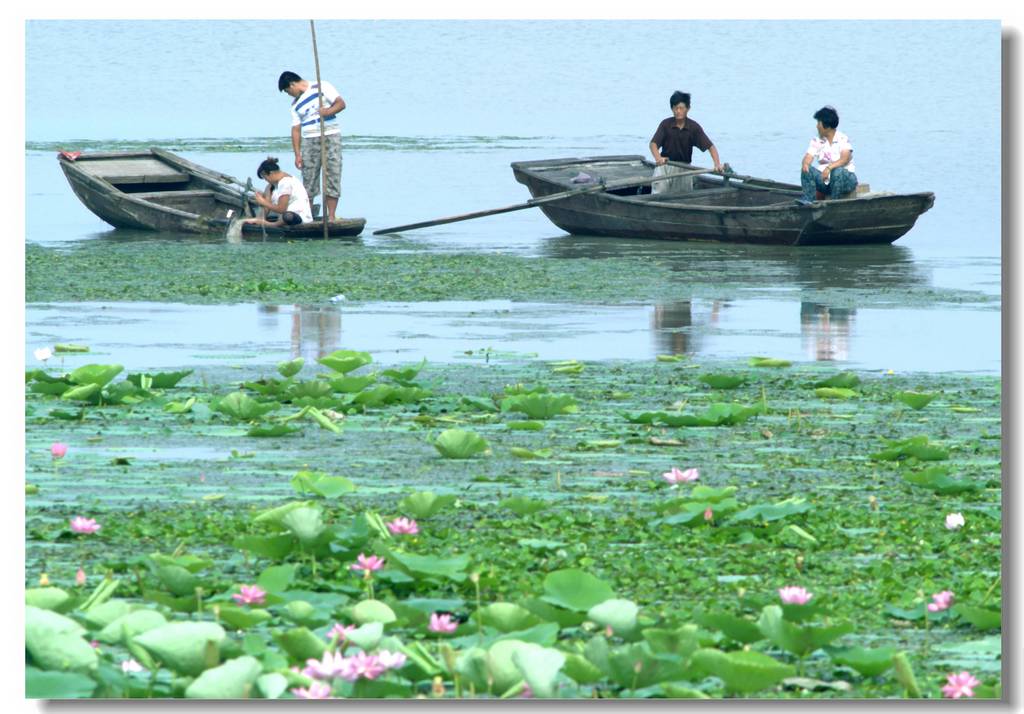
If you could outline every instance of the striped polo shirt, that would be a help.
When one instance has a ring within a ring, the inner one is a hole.
[[[325,81],[318,83],[311,83],[307,90],[293,101],[291,106],[292,126],[301,126],[301,136],[305,138],[315,138],[320,136],[319,119],[318,111],[320,107],[319,96],[319,89],[322,84],[323,91],[323,107],[329,107],[340,95],[332,84]],[[336,114],[324,119],[324,135],[330,135],[339,133],[340,129]]]

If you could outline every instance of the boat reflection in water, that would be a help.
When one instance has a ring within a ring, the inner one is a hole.
[[[310,363],[341,348],[342,317],[340,308],[334,305],[293,305],[289,317],[291,322],[290,339],[291,344],[290,355],[291,359],[301,357]],[[258,308],[260,316],[259,323],[261,327],[272,328],[278,324],[281,316],[281,306],[272,304],[260,304]]]
[[[743,342],[757,350],[758,335],[780,338],[793,333],[796,305],[799,301],[800,351],[814,361],[845,361],[851,358],[857,309],[850,304],[869,296],[875,306],[887,305],[886,294],[930,285],[929,273],[914,262],[909,248],[889,245],[821,248],[800,248],[761,246],[727,246],[697,242],[677,243],[665,241],[616,240],[611,238],[563,236],[549,239],[544,246],[544,257],[571,259],[627,258],[648,261],[671,270],[680,283],[697,286],[702,297],[655,304],[651,321],[657,353],[696,354],[707,350],[706,342],[714,338],[718,348],[725,337],[745,338]]]

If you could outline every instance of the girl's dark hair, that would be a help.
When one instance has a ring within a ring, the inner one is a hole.
[[[280,169],[277,157],[267,157],[259,166],[257,173],[257,178],[265,178],[267,174],[281,170]]]

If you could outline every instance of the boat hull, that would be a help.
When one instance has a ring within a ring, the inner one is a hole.
[[[912,229],[918,217],[934,204],[933,193],[883,194],[798,205],[799,186],[759,180],[742,182],[709,176],[699,178],[694,192],[675,196],[657,196],[619,191],[582,194],[539,206],[552,223],[570,234],[669,240],[697,240],[740,243],[800,245],[838,245],[892,243]],[[637,155],[512,163],[515,176],[537,198],[578,187],[566,178],[579,172],[617,182],[632,176],[640,180],[650,176],[654,166]]]

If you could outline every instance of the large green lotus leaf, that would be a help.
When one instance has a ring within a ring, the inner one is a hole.
[[[164,587],[175,596],[182,597],[195,594],[195,590],[201,581],[187,569],[178,565],[164,565],[157,568],[156,575]]]
[[[327,648],[327,643],[321,638],[305,627],[296,627],[280,633],[273,634],[275,641],[283,649],[294,659],[304,663],[308,659],[312,658],[319,659]]]
[[[852,668],[861,675],[867,677],[878,676],[893,666],[893,657],[898,650],[891,647],[867,648],[856,646],[845,648],[828,648],[829,657],[838,664]]]
[[[521,602],[524,608],[546,621],[556,623],[563,628],[579,626],[586,618],[585,611],[579,611],[567,609],[550,604],[539,598],[527,598]]]
[[[329,383],[333,391],[350,394],[360,392],[374,383],[377,379],[376,373],[363,376],[343,376],[331,378]]]
[[[295,538],[290,532],[272,536],[248,535],[238,536],[232,542],[233,547],[248,551],[260,556],[266,557],[275,560],[281,560],[291,552],[295,543]]]
[[[969,622],[975,627],[979,629],[1001,629],[1001,610],[996,610],[962,604],[958,604],[953,607],[953,612]]]
[[[299,373],[304,365],[305,361],[303,357],[298,357],[292,360],[279,362],[277,365],[277,370],[285,379],[289,379]]]
[[[426,358],[423,358],[420,364],[406,368],[395,368],[384,370],[381,374],[401,384],[408,384],[414,379],[425,366],[427,362]]]
[[[803,498],[793,497],[773,504],[757,504],[749,507],[733,515],[726,521],[726,525],[734,525],[740,523],[752,521],[759,522],[768,522],[782,519],[812,510],[813,506]]]
[[[75,369],[67,378],[72,382],[79,385],[88,385],[92,384],[102,387],[108,383],[123,370],[123,365],[111,365],[89,364]]]
[[[675,699],[710,699],[709,695],[699,690],[669,682],[664,682],[660,683],[661,690],[666,698]]]
[[[261,588],[270,593],[280,594],[286,590],[292,583],[295,577],[295,573],[298,566],[295,564],[286,564],[282,565],[270,566],[262,571],[257,579],[257,583]]]
[[[861,380],[859,376],[851,372],[842,372],[826,379],[817,382],[812,386],[819,387],[845,388],[850,389],[860,384]]]
[[[719,488],[715,488],[704,485],[695,485],[690,492],[689,499],[716,504],[724,500],[733,496],[738,490],[736,486],[727,486]]]
[[[70,699],[89,698],[97,686],[98,682],[82,673],[53,671],[44,671],[32,666],[27,666],[25,672],[25,698],[30,699]]]
[[[476,692],[486,692],[488,685],[488,654],[485,649],[478,647],[470,647],[461,652],[455,662],[455,672],[459,674],[465,686],[472,686]]]
[[[72,401],[90,401],[100,393],[102,386],[95,384],[88,384],[71,388],[65,391],[61,395],[61,399]]]
[[[749,365],[756,367],[788,367],[792,365],[791,361],[777,358],[773,358],[761,356],[756,356],[749,359]]]
[[[273,438],[287,436],[300,432],[302,428],[284,424],[273,424],[271,425],[258,425],[251,428],[246,434],[246,436],[258,438]]]
[[[513,659],[513,654],[521,648],[526,647],[527,643],[513,639],[496,642],[488,648],[485,659],[486,669],[493,681],[493,693],[500,695],[524,679],[522,672]]]
[[[614,634],[621,637],[630,635],[636,628],[639,608],[635,603],[629,600],[612,598],[590,608],[587,614],[588,619],[603,627],[611,627]]]
[[[316,379],[295,383],[289,388],[287,394],[289,400],[293,401],[304,398],[317,399],[330,396],[333,390],[328,382],[323,380]]]
[[[277,699],[288,687],[288,678],[277,672],[271,672],[260,676],[256,679],[256,686],[263,698],[268,699]]]
[[[283,516],[280,521],[282,525],[292,532],[304,546],[312,545],[326,529],[322,519],[322,510],[318,507],[305,506],[290,511]]]
[[[337,373],[345,374],[372,362],[372,358],[370,354],[365,352],[346,350],[339,350],[316,360],[321,364]]]
[[[480,620],[482,625],[494,628],[503,633],[518,631],[542,623],[541,619],[520,605],[506,602],[497,602],[486,606],[474,613],[473,618]]]
[[[173,670],[185,675],[196,676],[208,667],[211,660],[216,661],[219,643],[225,639],[226,633],[221,626],[211,622],[174,622],[149,630],[133,638],[133,642],[145,648],[154,658]]]
[[[554,693],[556,679],[565,662],[565,655],[555,648],[545,647],[530,643],[524,643],[512,651],[512,660],[536,697],[550,698]]]
[[[34,383],[29,387],[29,391],[34,394],[62,395],[73,388],[69,383],[62,381],[54,382],[38,382]],[[76,390],[81,387],[75,387]]]
[[[384,624],[380,621],[372,621],[362,625],[355,630],[349,633],[346,637],[347,640],[367,652],[374,650],[378,645],[383,635]]]
[[[844,400],[858,397],[859,393],[852,389],[837,387],[820,387],[815,390],[815,395],[823,399]]]
[[[230,394],[216,401],[214,406],[215,410],[242,421],[253,421],[278,408],[280,404],[276,402],[269,402],[265,403],[259,402],[243,392],[239,391]]]
[[[56,611],[69,601],[71,597],[67,592],[60,588],[52,586],[37,588],[29,588],[25,590],[25,604],[44,609]]]
[[[933,393],[922,393],[911,391],[903,391],[895,393],[895,398],[915,410],[919,410],[923,408],[933,401],[937,394]]]
[[[137,635],[166,624],[166,618],[160,613],[155,610],[147,609],[139,609],[128,613],[112,621],[102,629],[98,636],[99,640],[108,644],[125,643]]]
[[[42,669],[63,671],[93,669],[99,664],[96,652],[83,637],[85,629],[73,620],[54,612],[28,605],[25,609],[25,648],[31,656],[34,663]]]
[[[717,374],[709,374],[704,374],[699,377],[700,381],[716,389],[722,389],[726,390],[735,389],[746,381],[746,377],[737,375]]]
[[[132,611],[133,607],[129,602],[121,599],[111,599],[88,608],[84,614],[85,620],[91,629],[102,629],[116,620],[126,615]]]
[[[455,503],[457,497],[453,494],[443,495],[437,495],[432,492],[427,491],[411,493],[399,502],[399,512],[412,516],[416,519],[426,519],[436,514],[445,508]]]
[[[292,511],[301,508],[312,506],[314,501],[294,501],[258,513],[253,519],[253,523],[272,523],[281,525],[284,517]]]
[[[415,577],[440,577],[447,578],[456,582],[463,582],[466,578],[465,571],[469,563],[469,555],[459,555],[448,558],[443,558],[435,556],[425,556],[395,551],[389,551],[389,557],[390,561],[409,574]]]
[[[788,621],[784,617],[782,608],[777,605],[769,605],[763,609],[757,624],[762,633],[775,645],[791,653],[802,657],[846,634],[853,630],[852,624],[845,623],[829,626],[798,625]]]
[[[219,608],[219,619],[229,625],[234,629],[247,629],[268,621],[273,618],[271,613],[264,609],[248,607],[242,607],[232,604],[225,603],[218,606]]]
[[[142,374],[131,374],[126,377],[127,380],[137,387],[142,387],[143,380],[144,376],[149,381],[149,388],[156,389],[169,389],[173,388],[186,377],[193,373],[193,369],[184,371],[164,372],[153,374],[144,373]]]
[[[355,605],[351,611],[351,616],[357,623],[362,624],[375,622],[384,624],[388,624],[397,620],[395,613],[387,604],[378,600],[363,600]]]
[[[702,671],[722,679],[728,691],[734,693],[752,693],[776,685],[786,678],[795,675],[795,667],[782,663],[762,653],[751,651],[740,651],[727,653],[714,649],[700,649],[693,655],[693,664]]]
[[[175,565],[186,569],[191,573],[195,573],[213,566],[214,562],[211,558],[202,557],[187,553],[180,555],[172,556],[157,552],[154,552],[148,556],[153,562],[159,566],[168,565]]]
[[[948,459],[949,454],[948,450],[932,445],[928,437],[922,435],[902,440],[887,440],[887,446],[884,450],[870,455],[870,459],[877,461],[897,461],[909,458],[915,458],[921,461],[939,461]]]
[[[615,648],[608,653],[608,664],[610,672],[610,678],[620,686],[631,689],[638,689],[654,685],[660,682],[690,679],[690,671],[685,657],[675,654],[654,652],[646,641]]]
[[[288,602],[283,609],[282,616],[296,624],[311,627],[317,627],[327,623],[329,616],[327,613],[319,612],[315,606],[309,602],[299,599],[295,599]]]
[[[554,622],[543,622],[524,629],[498,635],[493,639],[492,643],[508,639],[518,640],[544,646],[554,646],[557,641],[560,626]]]
[[[543,585],[545,594],[541,599],[549,603],[572,610],[586,612],[596,605],[614,597],[614,592],[608,584],[594,576],[579,569],[565,569],[550,573],[545,577]]]
[[[446,458],[455,459],[467,459],[487,451],[489,447],[487,441],[474,432],[458,429],[448,429],[439,434],[434,443],[435,448]]]
[[[315,493],[326,498],[333,498],[353,491],[357,488],[352,481],[344,477],[330,476],[325,473],[304,470],[296,473],[291,480],[292,487],[299,493]]]
[[[929,489],[940,495],[950,495],[981,490],[981,484],[974,482],[950,478],[947,474],[947,468],[940,466],[934,466],[923,470],[914,472],[906,472],[902,474],[903,480],[913,485]]]
[[[186,698],[205,699],[240,699],[249,697],[253,685],[262,672],[262,664],[253,656],[243,656],[228,661],[216,667],[206,670],[187,687],[185,694]]]
[[[499,507],[506,508],[510,510],[517,515],[522,516],[528,516],[548,508],[551,504],[547,501],[531,499],[523,496],[515,496],[503,500],[498,503]]]
[[[592,684],[601,680],[604,675],[601,670],[582,655],[574,653],[564,653],[565,661],[562,670],[566,675],[579,684]]]
[[[699,647],[698,627],[692,624],[687,624],[673,630],[658,628],[647,628],[641,631],[643,638],[648,644],[652,653],[659,654],[671,654],[678,655],[684,659],[688,659]]]
[[[724,612],[703,612],[696,615],[693,619],[703,627],[720,631],[732,640],[744,644],[749,644],[764,639],[764,635],[760,630],[755,622]]]
[[[518,412],[526,414],[530,419],[551,419],[559,415],[578,412],[578,404],[572,395],[564,393],[529,393],[507,397],[501,401],[501,410]]]
[[[930,661],[934,666],[959,671],[963,669],[974,672],[998,673],[1002,665],[1002,638],[1000,634],[995,634],[976,640],[939,645],[935,649],[934,658]]]

